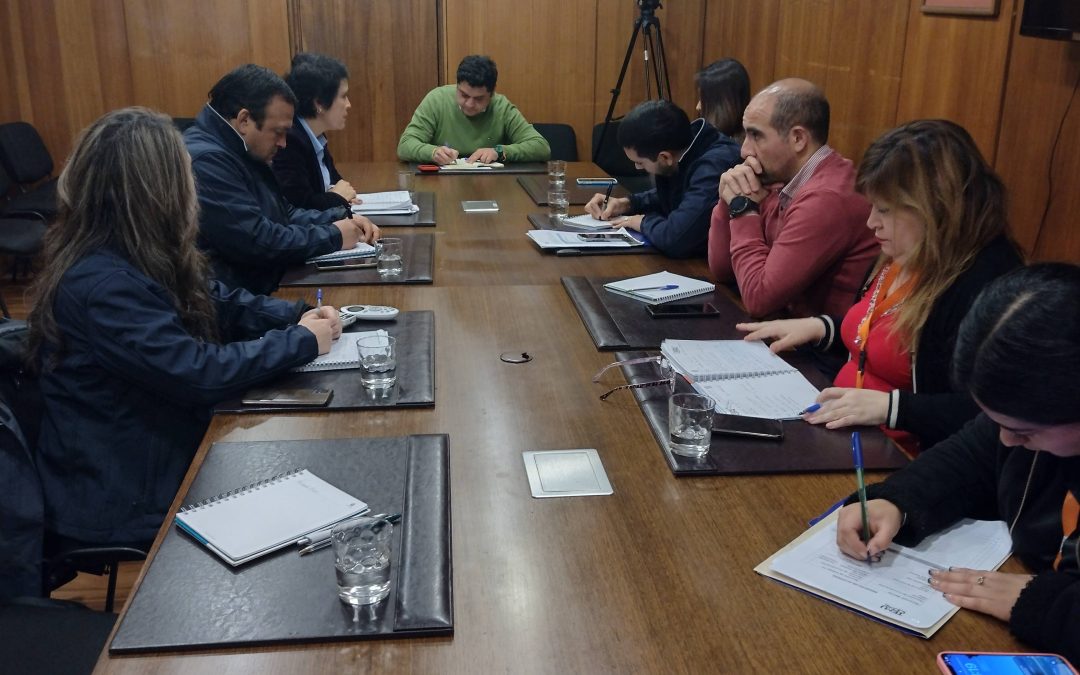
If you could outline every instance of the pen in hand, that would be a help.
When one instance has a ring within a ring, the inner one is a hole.
[[[602,216],[605,210],[606,211],[608,204],[610,198],[613,190],[614,184],[609,184],[606,191],[602,205],[601,214]]]
[[[321,288],[317,288],[316,299],[317,303],[316,308],[321,310],[322,304],[323,292]]]
[[[863,469],[863,461],[860,432],[854,431],[851,436],[853,460],[856,474],[858,495],[860,504],[862,524],[862,538],[865,544],[870,541],[871,535],[869,526],[867,500]],[[872,560],[868,549],[867,554],[867,563],[871,562]]]

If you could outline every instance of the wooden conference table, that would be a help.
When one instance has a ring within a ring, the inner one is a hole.
[[[539,210],[511,175],[417,176],[416,190],[437,192],[437,228],[387,228],[386,233],[436,232],[435,281],[432,286],[326,287],[324,301],[332,304],[371,303],[436,312],[436,406],[431,409],[215,417],[179,494],[185,493],[211,442],[443,433],[450,435],[455,631],[452,637],[327,643],[128,656],[101,655],[98,673],[562,672],[567,673],[620,672],[935,672],[934,655],[943,650],[1009,651],[1020,648],[999,621],[963,610],[931,641],[911,637],[756,575],[751,569],[804,530],[808,520],[853,489],[853,475],[839,474],[674,478],[630,393],[622,392],[601,403],[590,376],[613,358],[596,350],[558,279],[564,275],[631,276],[666,269],[675,273],[706,275],[706,263],[640,255],[558,258],[540,253],[526,236],[526,213]],[[597,448],[615,490],[612,496],[534,500],[530,494],[521,454],[526,450]],[[397,164],[339,164],[342,174],[363,191],[391,189]],[[467,199],[496,199],[498,214],[464,214],[458,202]],[[535,360],[518,366],[499,361],[500,353],[527,351]],[[604,175],[584,162],[568,169],[569,176]],[[297,298],[305,289],[286,289],[281,297]]]

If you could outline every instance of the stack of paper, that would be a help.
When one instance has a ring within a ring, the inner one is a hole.
[[[363,215],[406,215],[420,211],[419,207],[413,204],[409,191],[398,191],[357,194],[362,203],[351,205],[352,212]]]
[[[578,233],[553,230],[532,230],[525,232],[541,249],[618,248],[625,248],[645,245],[624,228],[611,231],[612,239],[589,239]]]

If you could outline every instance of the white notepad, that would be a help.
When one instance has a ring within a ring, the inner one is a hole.
[[[776,419],[796,419],[801,411],[814,402],[820,392],[795,368],[773,353],[761,341],[723,340],[708,341],[694,340],[664,340],[660,350],[675,370],[685,377],[697,391],[716,400],[716,411],[720,413]]]
[[[331,349],[328,353],[319,356],[311,362],[302,366],[294,368],[294,372],[302,372],[349,369],[354,368],[359,368],[359,352],[356,344],[357,340],[363,337],[378,336],[385,337],[389,334],[384,330],[369,331],[348,333],[343,333],[340,338],[332,342]]]
[[[610,283],[603,285],[609,291],[651,304],[657,304],[714,291],[715,287],[712,283],[663,271],[657,273]],[[675,286],[667,290],[665,286]]]
[[[294,543],[300,538],[367,511],[366,503],[344,492],[303,468],[246,486],[182,509],[174,516],[177,525],[231,565],[236,566]]]
[[[316,263],[330,260],[372,257],[378,254],[378,247],[362,242],[358,242],[353,248],[338,251],[309,259],[304,262],[309,263]]]
[[[465,170],[488,170],[494,168],[502,168],[504,164],[497,162],[486,163],[478,162],[468,162],[466,158],[459,158],[446,165],[440,167],[440,170],[452,171]]]
[[[841,552],[836,543],[836,525],[838,512],[834,512],[755,568],[756,572],[927,638],[933,635],[960,608],[946,601],[938,591],[930,587],[926,581],[928,568],[945,569],[951,566],[995,571],[1008,557],[1011,549],[1011,540],[1005,522],[966,519],[910,548],[893,543],[880,562],[872,564],[850,558]]]
[[[413,204],[409,191],[399,190],[385,192],[357,194],[357,198],[361,199],[362,204],[353,204],[351,208],[352,212],[364,215],[399,215],[415,213],[419,211],[419,207]]]
[[[575,216],[562,218],[565,224],[592,230],[606,230],[612,228],[612,222],[597,219],[589,214],[583,214]]]

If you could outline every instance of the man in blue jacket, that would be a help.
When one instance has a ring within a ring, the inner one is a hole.
[[[719,176],[741,161],[739,144],[701,119],[690,122],[684,111],[668,100],[642,102],[628,113],[619,125],[618,140],[628,158],[638,167],[654,177],[655,187],[648,191],[634,194],[629,198],[605,199],[603,194],[596,194],[585,207],[587,212],[597,218],[611,221],[613,227],[624,227],[642,232],[656,248],[667,256],[679,258],[706,256],[711,213],[718,200]]]
[[[358,241],[373,243],[378,237],[379,229],[362,216],[352,216],[347,206],[323,210],[296,209],[283,198],[269,163],[278,149],[285,146],[286,132],[291,128],[296,100],[290,88],[277,74],[258,65],[246,64],[227,74],[209,91],[210,100],[198,115],[194,126],[185,131],[185,142],[192,159],[200,208],[199,246],[208,253],[215,275],[231,288],[243,287],[255,294],[268,294],[275,290],[287,266],[299,265],[311,257],[354,247]]]

